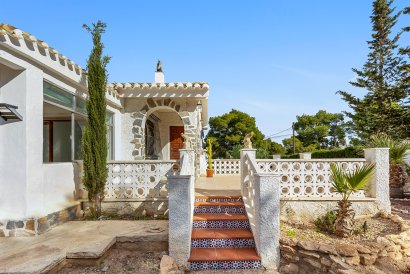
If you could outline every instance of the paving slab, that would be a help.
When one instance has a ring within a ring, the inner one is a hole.
[[[195,189],[196,195],[203,195],[205,196],[210,195],[214,196],[215,195],[220,195],[224,196],[229,195],[241,195],[240,175],[214,175],[214,177],[202,177],[198,178],[195,185]]]
[[[73,221],[61,225],[44,234],[34,237],[0,238],[0,273],[45,273],[67,258],[90,258],[95,259],[100,257],[118,240],[122,242],[157,241],[168,241],[168,221],[164,220],[132,221],[124,221]]]

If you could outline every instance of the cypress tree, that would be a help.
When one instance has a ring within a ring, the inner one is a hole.
[[[106,24],[100,21],[95,24],[92,24],[92,28],[84,24],[83,27],[92,35],[93,47],[87,62],[88,97],[87,102],[88,125],[84,130],[82,140],[82,155],[84,167],[83,170],[83,181],[84,185],[87,190],[92,212],[95,217],[101,216],[101,202],[104,197],[104,189],[108,173],[106,165],[107,158],[106,119],[106,102],[105,95],[107,80],[107,74],[106,67],[110,59],[108,56],[102,56],[104,46],[101,40],[101,34],[105,32]]]
[[[393,28],[396,24],[401,12],[395,13],[395,8],[391,8],[393,1],[383,0],[375,0],[373,3],[373,10],[371,18],[372,26],[372,40],[368,41],[369,50],[368,59],[361,69],[353,69],[357,76],[356,81],[349,82],[353,86],[366,89],[368,93],[361,99],[345,91],[338,91],[338,92],[354,112],[346,112],[347,116],[352,119],[352,128],[362,139],[368,139],[370,135],[377,133],[384,133],[395,138],[407,137],[410,133],[405,129],[409,128],[405,118],[406,107],[403,102],[408,95],[403,85],[403,75],[399,68],[404,63],[403,58],[398,53],[398,41],[402,32],[395,35],[391,34]]]

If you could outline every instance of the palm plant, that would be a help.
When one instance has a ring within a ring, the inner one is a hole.
[[[396,197],[401,198],[403,194],[402,188],[408,178],[407,169],[405,162],[405,158],[407,154],[410,149],[410,143],[405,141],[396,140],[384,134],[376,134],[370,138],[369,147],[384,147],[389,148],[390,172],[390,191],[391,197]]]
[[[331,163],[330,170],[331,168],[331,179],[334,191],[342,195],[342,199],[338,203],[338,207],[337,216],[335,223],[334,233],[341,237],[348,237],[351,233],[353,229],[353,221],[354,213],[351,208],[351,202],[349,201],[350,195],[354,192],[364,189],[367,184],[371,179],[373,172],[374,168],[374,164],[365,165],[352,171],[345,171],[341,166]]]

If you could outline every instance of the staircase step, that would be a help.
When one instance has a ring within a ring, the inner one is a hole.
[[[246,213],[246,210],[244,205],[228,205],[230,204],[224,205],[212,205],[212,202],[211,204],[197,205],[196,205],[194,209],[194,213],[213,213],[217,214],[224,213],[237,214],[241,214]]]
[[[248,220],[248,218],[246,214],[233,214],[225,213],[221,214],[201,213],[195,213],[193,216],[193,220],[196,221],[219,221],[217,220],[223,221],[227,221],[244,220]]]
[[[212,239],[192,239],[191,242],[191,248],[216,248],[220,249],[227,248],[255,248],[255,242],[253,238],[251,239],[236,238],[228,239],[219,239],[216,238]]]
[[[244,206],[244,203],[242,201],[236,202],[230,202],[210,201],[201,201],[199,202],[195,202],[194,205],[197,206]]]
[[[232,195],[224,196],[206,196],[198,195],[200,196],[195,196],[195,202],[241,202],[243,201],[242,196],[235,195],[231,196]]]
[[[198,261],[246,261],[259,260],[261,259],[254,248],[239,248],[241,249],[235,248],[193,248],[190,255],[189,262]]]
[[[196,230],[192,230],[192,239],[253,239],[253,235],[250,229],[198,229]]]
[[[195,248],[191,250],[191,254],[189,260],[189,266],[190,270],[200,270],[223,269],[257,269],[261,267],[260,257],[256,253],[255,249],[245,248],[238,249],[234,248]]]

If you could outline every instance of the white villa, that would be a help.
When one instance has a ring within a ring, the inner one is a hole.
[[[44,229],[56,222],[78,216],[78,203],[75,198],[84,194],[78,188],[80,151],[82,131],[87,122],[86,110],[87,82],[82,68],[52,47],[28,33],[6,24],[0,24],[0,201],[0,234],[27,234],[29,229],[41,232],[41,223],[48,222]],[[161,69],[157,69],[153,83],[113,83],[108,85],[106,93],[107,104],[108,148],[108,160],[123,161],[146,160],[171,161],[180,159],[179,149],[183,147],[182,132],[189,137],[192,148],[200,154],[202,150],[202,133],[208,122],[208,84],[204,82],[165,82],[164,74]],[[199,156],[196,162],[199,168]]]

